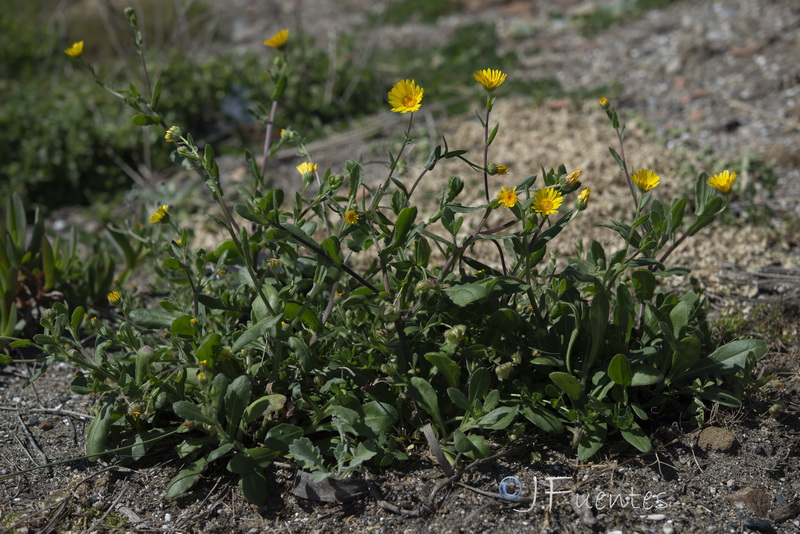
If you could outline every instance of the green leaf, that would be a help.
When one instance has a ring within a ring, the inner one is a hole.
[[[275,426],[268,431],[264,440],[264,445],[270,449],[284,453],[288,452],[290,445],[298,439],[303,436],[304,432],[302,428],[286,423],[282,423]]]
[[[615,149],[611,147],[608,147],[610,153],[614,159],[621,170],[626,171],[624,163],[621,157]]]
[[[235,341],[231,349],[232,353],[238,353],[241,349],[245,348],[259,339],[265,337],[270,330],[281,320],[281,316],[269,317],[262,319],[245,330]]]
[[[482,417],[474,426],[491,430],[501,430],[507,428],[515,419],[519,408],[515,406],[502,406],[494,409]]]
[[[181,316],[173,321],[170,327],[170,333],[172,336],[179,337],[185,336],[186,337],[193,338],[196,332],[194,327],[191,321],[193,317],[187,316]]]
[[[621,428],[620,432],[624,439],[640,451],[646,453],[651,450],[651,443],[648,437],[644,432],[639,425],[634,422],[632,424],[632,428],[623,430]]]
[[[458,389],[453,387],[449,387],[447,391],[448,396],[455,405],[459,408],[468,412],[469,412],[471,408],[468,400],[466,396]]]
[[[441,352],[434,353],[429,353],[425,355],[425,359],[435,366],[445,379],[449,387],[457,387],[459,383],[461,370],[460,366],[447,355]]]
[[[246,409],[243,418],[243,423],[248,424],[262,417],[267,417],[274,413],[278,412],[283,409],[287,400],[287,396],[280,394],[270,394],[261,397],[252,402]]]
[[[377,436],[382,436],[386,434],[398,419],[399,414],[396,408],[392,405],[388,403],[376,401],[371,401],[363,405],[364,419],[364,424],[371,428]]]
[[[604,443],[607,433],[607,428],[605,423],[595,422],[585,422],[581,428],[581,435],[578,444],[578,458],[581,460],[587,460],[600,450]]]
[[[221,344],[221,335],[217,333],[210,333],[204,338],[199,347],[195,352],[195,357],[197,361],[208,360],[213,360]]]
[[[144,126],[156,124],[159,124],[161,120],[161,117],[154,115],[137,114],[132,119],[133,123],[139,126]]]
[[[324,466],[324,462],[319,448],[312,443],[307,437],[302,437],[295,440],[289,447],[290,456],[294,458],[303,468],[316,470],[327,471]]]
[[[41,252],[42,267],[45,277],[44,284],[44,289],[51,289],[56,282],[56,272],[53,249],[46,235],[42,235],[41,240]]]
[[[417,214],[417,206],[410,206],[402,209],[398,215],[395,225],[392,239],[388,247],[383,252],[384,256],[389,254],[398,248],[405,245],[409,233],[412,227]]]
[[[486,368],[477,368],[470,377],[468,384],[468,398],[469,404],[473,413],[477,411],[477,407],[486,393],[489,389],[491,381],[491,372]]]
[[[312,309],[308,308],[303,309],[303,306],[296,302],[291,301],[287,301],[285,305],[284,312],[287,320],[292,320],[302,311],[301,320],[307,324],[311,329],[316,331],[320,328],[321,323]]]
[[[193,487],[200,478],[202,472],[207,462],[203,457],[194,462],[188,467],[181,470],[168,484],[166,494],[167,498],[174,498],[183,494]]]
[[[537,406],[524,406],[521,410],[521,414],[529,421],[544,431],[551,433],[559,434],[564,431],[563,425],[556,415],[541,407]]]
[[[631,368],[632,374],[630,386],[645,386],[657,384],[661,381],[663,377],[660,371],[655,367],[651,365],[639,363],[635,363]]]
[[[494,139],[498,131],[500,124],[499,122],[493,129],[489,135],[488,138],[486,146],[490,146]]]
[[[78,306],[73,312],[71,318],[71,325],[72,333],[77,336],[79,333],[79,329],[84,317],[85,313],[83,306]]]
[[[233,380],[227,389],[225,396],[225,406],[227,421],[228,434],[234,437],[239,425],[240,421],[247,406],[250,401],[251,393],[251,383],[248,375],[242,375]]]
[[[612,359],[608,367],[608,375],[614,383],[624,386],[630,386],[632,383],[632,372],[630,364],[628,360],[624,354],[616,354]]]
[[[114,406],[112,402],[108,402],[101,407],[99,414],[89,423],[87,428],[85,449],[88,460],[93,462],[99,460],[105,451],[110,429],[114,421]]]
[[[214,421],[203,413],[202,408],[191,402],[186,400],[183,400],[173,403],[172,408],[174,413],[181,418],[193,422],[208,424],[214,426]]]
[[[681,378],[692,378],[703,375],[722,375],[734,373],[745,368],[750,360],[758,360],[767,352],[768,346],[764,341],[755,339],[745,339],[731,342],[718,348],[709,356],[703,359],[692,369]]]
[[[335,236],[330,236],[324,239],[320,245],[327,255],[329,259],[338,265],[341,265],[344,261],[341,256],[340,251],[340,244],[339,239]]]
[[[652,299],[656,285],[656,279],[654,274],[650,271],[646,269],[640,269],[633,272],[631,275],[632,282],[637,299],[641,301],[647,301]]]
[[[549,376],[552,382],[556,384],[563,392],[565,392],[572,401],[577,401],[581,394],[581,385],[577,378],[571,374],[563,372],[557,371],[550,373]]]
[[[699,359],[701,350],[701,343],[699,339],[692,337],[688,337],[681,339],[678,343],[675,351],[673,351],[671,365],[665,381],[669,383],[682,378],[682,374],[692,369]]]
[[[432,417],[442,433],[445,434],[445,426],[440,412],[437,395],[435,390],[424,378],[413,376],[410,380],[409,392],[416,403]]]
[[[170,257],[163,259],[163,266],[167,269],[178,271],[181,271],[185,269],[185,265],[175,258]]]
[[[131,309],[128,313],[131,322],[140,327],[151,329],[169,329],[177,315],[164,310],[150,309]]]
[[[453,434],[453,440],[456,451],[465,455],[471,459],[476,459],[486,457],[491,452],[485,438],[479,435],[466,436],[461,430],[455,430]]]

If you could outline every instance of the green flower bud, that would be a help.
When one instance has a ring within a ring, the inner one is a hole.
[[[501,382],[509,378],[512,372],[513,368],[513,363],[509,362],[506,362],[499,365],[495,368],[496,375]]]
[[[385,363],[380,366],[380,369],[383,374],[390,376],[397,375],[397,365],[393,363]]]
[[[461,193],[464,187],[464,183],[462,179],[458,176],[451,176],[448,181],[446,198],[444,203],[449,203]]]
[[[449,343],[453,345],[457,345],[463,340],[466,333],[467,326],[460,324],[451,328],[445,332],[445,340]]]
[[[487,167],[487,173],[490,175],[505,175],[509,173],[508,167],[500,164],[490,163]]]

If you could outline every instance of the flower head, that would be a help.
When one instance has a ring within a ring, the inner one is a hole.
[[[122,296],[120,292],[116,290],[112,291],[107,294],[107,299],[110,304],[114,305],[118,304],[121,300]]]
[[[641,169],[631,174],[631,179],[644,193],[654,188],[659,185],[660,177],[653,170],[647,169]]]
[[[583,171],[579,169],[569,174],[565,177],[565,183],[569,186],[574,186],[578,181]]]
[[[269,39],[264,41],[263,44],[267,46],[280,49],[286,44],[288,37],[289,29],[283,29],[276,33]]]
[[[298,171],[302,176],[303,181],[307,184],[311,182],[317,169],[317,164],[310,162],[304,162],[296,167]]]
[[[150,217],[149,222],[154,224],[164,222],[168,222],[169,218],[168,205],[165,204],[160,206]]]
[[[729,193],[737,176],[737,172],[731,172],[726,170],[721,173],[713,175],[707,182],[707,184],[723,193]]]
[[[164,137],[167,142],[173,142],[178,141],[181,137],[182,133],[179,127],[175,126],[171,126],[166,132]]]
[[[391,111],[404,113],[417,111],[421,106],[421,101],[423,96],[424,90],[412,80],[405,79],[395,84],[388,94],[388,101],[392,107]]]
[[[485,69],[474,72],[473,78],[481,84],[487,91],[491,92],[502,84],[506,78],[506,74],[499,70],[495,69]]]
[[[487,174],[492,175],[505,175],[509,173],[509,168],[505,165],[490,163],[487,167]]]
[[[607,107],[608,103],[608,99],[604,97],[600,97],[598,101],[599,105],[604,108]]]
[[[84,41],[79,41],[72,44],[69,48],[65,49],[65,53],[69,56],[73,57],[77,57],[81,55],[83,51],[84,47]]]
[[[535,212],[540,213],[545,216],[552,214],[557,212],[563,201],[563,195],[553,187],[539,188],[534,195],[532,207]]]
[[[344,219],[348,224],[354,224],[358,221],[359,217],[358,213],[354,210],[348,210],[345,212]]]
[[[501,191],[497,194],[497,198],[499,198],[501,203],[507,208],[511,208],[515,206],[518,200],[518,196],[516,192],[516,187],[514,187],[510,190],[506,190],[505,187],[501,187]]]
[[[577,210],[583,210],[587,207],[590,196],[590,188],[584,188],[579,194],[575,205]]]

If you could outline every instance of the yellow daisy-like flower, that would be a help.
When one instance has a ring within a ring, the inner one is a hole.
[[[487,91],[491,92],[502,84],[505,80],[507,75],[501,71],[496,69],[485,69],[474,72],[473,78],[481,84]]]
[[[510,190],[506,190],[505,187],[501,187],[501,191],[497,194],[497,198],[499,198],[501,203],[507,208],[511,208],[516,205],[518,200],[518,196],[516,192],[516,187],[514,187]]]
[[[306,175],[307,173],[311,174],[315,173],[317,169],[317,165],[311,162],[304,162],[296,167],[298,171],[302,175]]]
[[[579,193],[578,200],[587,204],[590,197],[590,188],[585,188]]]
[[[71,45],[69,48],[65,49],[65,53],[69,56],[74,57],[80,56],[82,54],[84,47],[84,41],[78,41]]]
[[[708,185],[723,193],[729,193],[737,176],[737,172],[731,172],[726,170],[721,173],[713,175],[707,182]]]
[[[412,80],[405,79],[395,84],[388,94],[388,100],[392,108],[391,112],[399,112],[403,113],[416,111],[420,109],[424,90]]]
[[[600,97],[598,101],[599,105],[604,108],[608,105],[608,101],[607,98],[603,97]]]
[[[150,216],[149,222],[154,224],[163,222],[167,222],[169,219],[168,205],[162,205]]]
[[[660,177],[653,170],[647,169],[641,169],[631,174],[631,179],[644,193],[654,188],[659,185]]]
[[[359,217],[358,213],[354,210],[348,210],[345,212],[344,219],[348,224],[354,224],[358,221]]]
[[[107,299],[109,303],[113,305],[117,305],[121,300],[122,296],[120,292],[116,290],[114,290],[107,294]]]
[[[175,126],[171,126],[166,132],[164,137],[167,142],[173,142],[178,141],[181,137],[182,133],[179,127]]]
[[[269,39],[264,41],[263,44],[267,46],[275,48],[279,48],[283,47],[287,43],[288,38],[289,29],[283,29],[275,34]]]
[[[563,195],[558,191],[551,187],[539,188],[534,195],[533,200],[532,209],[536,212],[546,216],[557,212],[563,201]]]

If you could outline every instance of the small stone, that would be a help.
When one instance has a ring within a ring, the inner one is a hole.
[[[756,518],[747,518],[743,520],[742,525],[746,528],[752,529],[762,533],[768,534],[776,532],[771,523],[768,521]]]
[[[172,518],[172,517],[170,513],[166,513],[164,517],[164,519],[166,522],[170,522]]]
[[[697,445],[701,450],[728,453],[734,453],[738,448],[739,444],[733,433],[726,429],[717,427],[707,427],[700,432],[697,441]]]
[[[653,521],[660,521],[666,519],[666,516],[663,514],[652,514],[645,516],[645,519]]]
[[[763,446],[759,445],[754,449],[754,453],[760,455],[766,455],[766,451]]]
[[[675,528],[671,525],[668,525],[668,524],[663,526],[662,530],[663,534],[675,534],[676,532]]]

